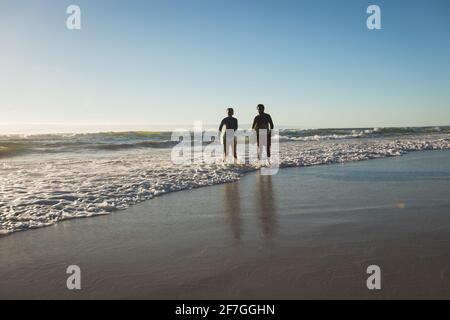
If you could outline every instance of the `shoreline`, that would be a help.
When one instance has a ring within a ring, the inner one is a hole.
[[[355,298],[359,299],[450,298],[446,279],[450,276],[449,269],[450,217],[444,213],[449,204],[448,196],[450,151],[410,153],[404,157],[389,158],[330,166],[285,169],[275,176],[262,176],[255,172],[247,175],[239,181],[165,196],[130,207],[127,211],[92,219],[74,219],[40,230],[17,233],[0,240],[0,259],[8,262],[0,266],[0,298],[58,299],[274,299]],[[365,289],[366,267],[372,264],[380,265],[383,273],[381,292],[373,292]],[[79,265],[82,271],[82,291],[69,291],[65,287],[67,265]]]

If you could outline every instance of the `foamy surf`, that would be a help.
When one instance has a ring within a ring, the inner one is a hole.
[[[170,159],[170,149],[139,149],[129,149],[126,153],[83,153],[66,155],[62,154],[53,155],[44,159],[37,157],[28,157],[5,159],[0,166],[0,192],[0,234],[4,234],[52,225],[63,220],[109,214],[114,211],[126,209],[130,206],[168,193],[235,181],[247,172],[257,170],[258,166],[245,165],[197,164],[174,165]],[[356,161],[392,156],[399,156],[410,151],[450,149],[450,140],[447,134],[404,137],[400,139],[379,138],[369,139],[353,139],[289,142],[280,144],[280,167],[308,166]]]

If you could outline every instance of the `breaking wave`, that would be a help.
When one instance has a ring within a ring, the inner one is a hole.
[[[367,138],[397,137],[417,135],[434,134],[440,133],[443,134],[450,134],[450,127],[446,126],[444,127],[403,127],[381,128],[362,128],[356,129],[352,128],[332,129],[304,129],[300,130],[294,129],[290,129],[280,130],[280,141],[310,141],[329,140],[344,139]]]
[[[5,158],[33,154],[46,154],[92,152],[110,152],[134,149],[156,148],[160,149],[173,147],[179,141],[171,141],[171,132],[165,131],[132,131],[128,132],[109,132],[74,134],[49,134],[27,135],[0,135],[0,158]],[[345,139],[368,138],[397,137],[437,133],[450,134],[450,127],[409,127],[407,128],[382,128],[342,129],[280,129],[279,134],[279,142],[298,141],[312,141]]]

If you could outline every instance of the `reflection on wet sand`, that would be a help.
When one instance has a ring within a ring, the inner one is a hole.
[[[263,237],[267,239],[271,239],[275,235],[277,222],[276,219],[276,209],[274,196],[273,192],[272,181],[272,175],[260,175],[260,174],[256,176],[255,201],[255,206],[258,211],[258,218],[261,224],[262,233]]]
[[[240,183],[229,183],[224,185],[224,208],[226,220],[230,225],[234,240],[235,239],[240,240],[242,231],[241,213],[240,200]]]

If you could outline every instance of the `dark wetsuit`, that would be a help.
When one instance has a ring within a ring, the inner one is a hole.
[[[224,118],[221,122],[221,123],[219,127],[219,131],[222,131],[223,126],[225,125],[226,127],[226,129],[233,129],[235,132],[238,128],[238,121],[236,118],[228,116],[229,117]]]
[[[267,157],[271,156],[270,150],[271,146],[271,131],[274,127],[274,125],[272,119],[270,115],[266,113],[264,113],[257,115],[254,119],[253,126],[252,124],[252,129],[256,130],[257,136],[257,142],[258,148],[260,145],[259,129],[264,129],[266,130],[267,138],[267,142],[262,144],[267,146],[266,147],[267,153]]]
[[[219,128],[219,132],[221,132],[223,127],[224,126],[225,126],[227,130],[232,128],[235,132],[238,128],[238,120],[232,116],[228,116],[222,120],[220,125]],[[225,155],[227,155],[226,132],[223,138],[224,150]],[[235,136],[234,138],[234,148],[233,146],[234,153],[234,157],[237,158],[237,152],[236,147],[237,141]]]

